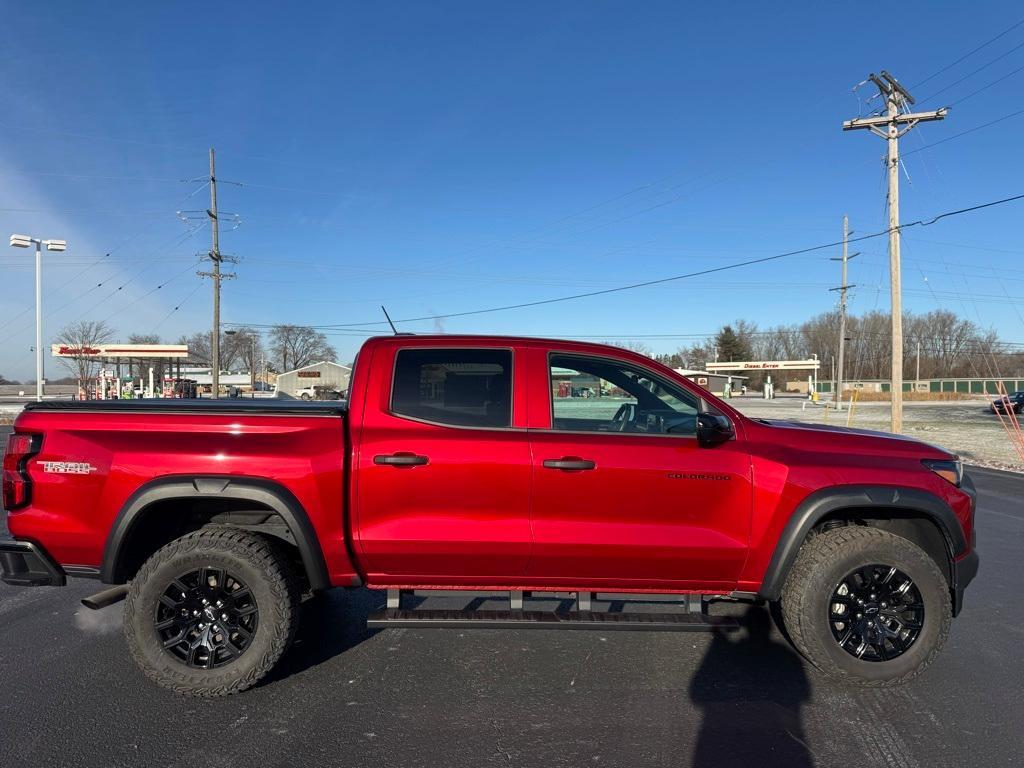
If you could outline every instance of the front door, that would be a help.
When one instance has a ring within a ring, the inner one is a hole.
[[[378,350],[374,357],[370,391],[357,445],[354,531],[372,582],[379,584],[469,585],[513,583],[524,575],[531,547],[529,514],[531,463],[527,432],[513,426],[513,351],[507,348],[418,348]]]
[[[546,394],[551,411],[550,428],[530,430],[534,457],[533,513],[534,549],[528,572],[531,581],[570,586],[607,587],[733,589],[748,551],[752,497],[750,462],[741,437],[713,448],[701,447],[696,440],[696,418],[702,400],[686,388],[634,364],[597,356],[548,354]]]

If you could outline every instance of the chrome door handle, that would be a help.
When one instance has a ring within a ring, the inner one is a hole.
[[[583,459],[576,457],[564,457],[560,459],[550,459],[542,461],[545,468],[569,471],[594,470],[596,465],[594,461]]]
[[[390,455],[376,455],[373,460],[375,465],[386,465],[399,467],[412,466],[420,466],[428,464],[429,460],[428,456],[418,455],[407,452],[398,452]]]

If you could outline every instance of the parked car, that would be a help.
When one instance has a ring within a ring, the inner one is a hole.
[[[359,354],[347,403],[252,400],[29,403],[16,421],[3,462],[3,497],[13,538],[0,542],[2,581],[17,585],[63,585],[71,577],[96,579],[111,587],[83,602],[96,609],[126,597],[124,631],[129,653],[148,678],[174,691],[201,696],[227,695],[253,686],[274,667],[295,637],[301,593],[364,586],[387,590],[387,608],[369,617],[371,627],[728,630],[735,622],[707,611],[713,601],[775,602],[790,640],[813,665],[843,681],[874,686],[905,682],[927,668],[943,644],[978,566],[974,530],[975,491],[955,454],[911,439],[843,428],[748,418],[669,368],[626,349],[578,342],[480,336],[431,335],[370,338]],[[427,588],[457,591],[506,591],[509,611],[401,610],[402,593]],[[684,606],[678,613],[594,612],[594,594],[673,594]],[[599,380],[594,392],[617,391],[619,397],[574,398],[554,384],[552,372],[568,369]],[[558,612],[523,611],[525,594],[571,593],[576,609]]]
[[[300,389],[295,392],[295,396],[303,400],[310,401],[308,400],[316,399],[316,391],[315,387],[312,386]]]
[[[316,385],[301,389],[296,392],[296,396],[303,400],[341,400],[344,396],[342,393],[330,386],[324,385]]]
[[[1007,413],[1012,412],[1018,414],[1024,413],[1024,391],[1015,392],[1006,396],[1001,396],[991,402],[990,407],[990,413]]]

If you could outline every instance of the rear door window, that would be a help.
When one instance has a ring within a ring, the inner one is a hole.
[[[466,349],[440,348],[436,349],[404,349],[397,352],[391,399],[391,412],[396,415],[450,426],[489,428],[509,428],[512,420],[512,351],[504,349]]]

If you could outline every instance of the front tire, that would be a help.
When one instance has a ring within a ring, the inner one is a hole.
[[[271,670],[290,645],[297,629],[299,594],[295,578],[283,554],[269,539],[246,531],[226,527],[203,529],[170,542],[147,560],[131,583],[125,607],[125,634],[130,654],[146,676],[156,683],[175,692],[200,697],[231,695],[254,686]]]
[[[880,686],[899,684],[914,678],[930,665],[948,636],[953,611],[947,581],[931,557],[909,540],[877,528],[850,525],[815,534],[804,543],[784,586],[781,602],[782,617],[791,640],[803,656],[825,674],[857,685]]]

